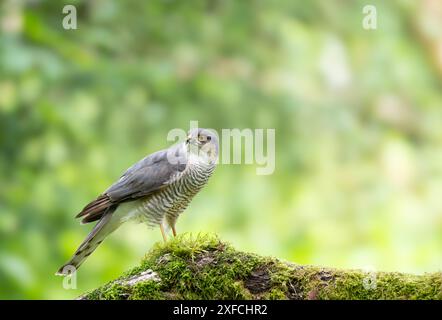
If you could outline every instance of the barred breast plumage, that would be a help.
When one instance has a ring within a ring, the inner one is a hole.
[[[134,213],[133,218],[139,222],[143,222],[152,227],[158,226],[160,224],[166,222],[168,226],[173,226],[179,216],[187,207],[193,198],[207,183],[215,168],[215,164],[208,164],[207,162],[201,161],[196,157],[191,157],[184,171],[175,175],[171,180],[166,188],[158,192],[139,201]]]

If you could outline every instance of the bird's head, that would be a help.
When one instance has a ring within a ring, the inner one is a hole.
[[[217,134],[207,129],[200,128],[196,128],[189,131],[187,137],[186,144],[190,153],[197,154],[198,156],[207,158],[210,161],[215,161],[218,156],[219,145],[218,138]]]

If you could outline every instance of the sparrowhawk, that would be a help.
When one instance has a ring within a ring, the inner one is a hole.
[[[171,228],[174,236],[176,236],[176,230],[175,225],[178,217],[186,208],[192,199],[208,181],[216,166],[219,145],[217,135],[210,130],[198,128],[190,130],[186,141],[147,156],[129,168],[121,177],[96,199],[88,204],[77,216],[82,218],[82,223],[98,222],[76,251],[71,259],[58,270],[57,274],[65,275],[67,266],[78,268],[106,237],[126,221],[144,222],[151,227],[159,226],[164,240],[166,242],[166,234],[164,228]]]

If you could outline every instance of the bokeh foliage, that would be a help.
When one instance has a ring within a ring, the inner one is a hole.
[[[123,227],[102,244],[78,272],[78,290],[63,290],[62,279],[52,276],[90,230],[90,226],[80,226],[72,217],[90,200],[107,188],[127,167],[145,155],[169,145],[165,137],[171,128],[189,128],[189,120],[198,120],[201,126],[212,128],[276,128],[276,172],[270,176],[257,176],[253,165],[220,165],[208,186],[195,200],[177,224],[179,232],[214,232],[240,249],[303,263],[345,268],[362,268],[419,273],[440,270],[442,259],[442,4],[437,1],[370,1],[377,9],[378,29],[370,31],[362,29],[364,1],[220,0],[96,1],[27,1],[7,0],[0,3],[0,298],[71,298],[110,280],[137,263],[154,242],[161,240],[159,231],[132,224]],[[62,29],[63,5],[75,4],[78,15],[78,30]]]

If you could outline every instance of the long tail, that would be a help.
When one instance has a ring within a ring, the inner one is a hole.
[[[77,270],[80,266],[86,259],[102,242],[106,237],[108,235],[116,229],[120,224],[112,221],[112,212],[108,212],[102,217],[76,251],[70,260],[59,269],[56,273],[56,275],[65,275],[71,273],[75,270]]]

